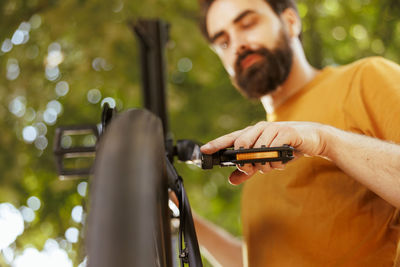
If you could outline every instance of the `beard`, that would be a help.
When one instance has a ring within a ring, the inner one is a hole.
[[[245,50],[241,53],[239,55],[235,63],[235,71],[236,75],[234,79],[234,82],[242,93],[249,98],[259,98],[276,90],[279,86],[285,82],[289,75],[291,69],[293,58],[293,54],[289,44],[289,38],[282,28],[281,30],[279,38],[275,48],[272,50],[263,47],[256,50]],[[244,70],[241,65],[243,59],[244,59],[251,54],[256,54],[262,57],[261,59],[254,63]]]

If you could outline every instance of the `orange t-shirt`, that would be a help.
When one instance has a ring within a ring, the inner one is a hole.
[[[242,198],[242,219],[245,248],[245,259],[250,267],[267,266],[393,266],[396,259],[396,251],[399,239],[399,214],[397,209],[344,173],[330,161],[317,157],[304,157],[287,164],[285,171],[275,170],[266,174],[257,174],[245,183]],[[276,110],[272,117],[276,121],[311,121],[334,126],[341,129],[390,141],[400,143],[400,66],[381,58],[376,57],[361,60],[346,66],[325,68],[316,78]]]

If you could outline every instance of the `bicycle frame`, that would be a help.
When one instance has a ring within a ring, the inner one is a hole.
[[[173,159],[174,153],[173,144],[173,140],[168,138],[168,121],[166,101],[166,91],[167,87],[165,69],[166,63],[166,59],[164,51],[169,38],[169,25],[161,20],[140,20],[135,24],[131,24],[137,36],[140,44],[141,52],[142,87],[145,108],[152,112],[161,119],[164,131],[165,145],[167,156],[166,162],[167,164],[167,173],[170,187],[178,197],[180,213],[180,229],[179,236],[181,265],[185,262],[189,263],[189,266],[202,266],[198,244],[190,207],[183,184],[183,180],[178,174],[173,166]],[[185,237],[185,249],[182,248],[182,233]]]
[[[137,23],[130,23],[131,27],[135,33],[139,42],[140,46],[142,81],[142,91],[144,107],[160,118],[163,126],[164,134],[165,138],[169,132],[166,99],[166,91],[167,87],[165,65],[166,67],[165,47],[169,38],[169,25],[163,21],[159,20],[138,20]]]

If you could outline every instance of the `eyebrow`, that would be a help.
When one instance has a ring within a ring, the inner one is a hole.
[[[234,22],[234,24],[238,23],[241,20],[248,15],[255,13],[255,11],[251,10],[245,10],[236,17],[233,22]]]
[[[236,24],[240,22],[243,18],[251,14],[255,13],[255,11],[251,10],[248,9],[239,14],[233,21],[234,24]],[[213,43],[221,36],[225,34],[225,32],[223,29],[215,34],[210,38],[211,43]]]

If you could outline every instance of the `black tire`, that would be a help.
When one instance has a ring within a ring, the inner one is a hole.
[[[117,267],[133,266],[137,267],[162,266],[172,266],[171,253],[170,221],[168,205],[168,191],[165,167],[165,158],[163,132],[161,122],[155,115],[145,110],[129,110],[117,116],[108,127],[106,132],[101,138],[99,147],[97,151],[94,176],[91,187],[91,204],[89,212],[87,241],[88,267]]]

